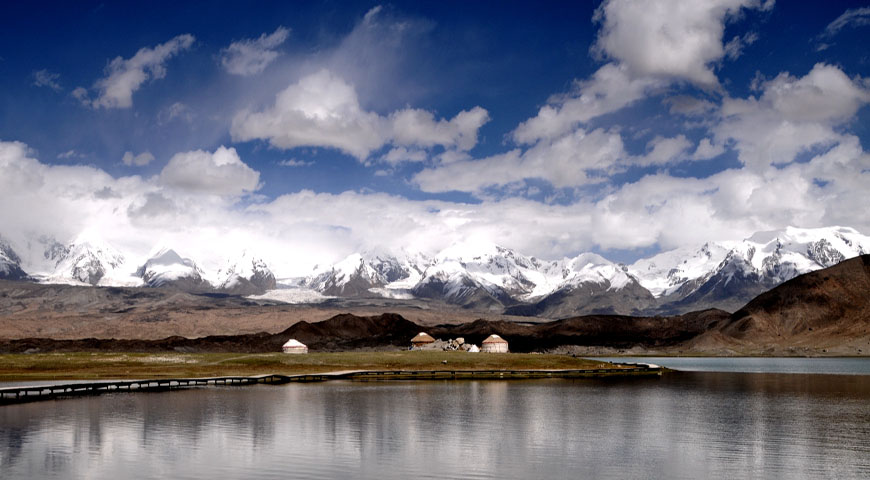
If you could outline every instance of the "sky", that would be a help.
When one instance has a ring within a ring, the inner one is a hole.
[[[870,233],[870,48],[870,2],[775,2],[771,0],[613,0],[598,2],[327,2],[19,2],[0,6],[0,236],[32,255],[49,237],[64,243],[96,238],[140,257],[166,246],[206,263],[250,249],[290,276],[359,251],[435,252],[457,243],[495,243],[549,260],[592,251],[626,263],[660,251],[749,237],[754,232],[794,227],[848,226]]]

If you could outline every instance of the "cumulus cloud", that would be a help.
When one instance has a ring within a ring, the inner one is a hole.
[[[431,147],[436,146],[466,150],[473,147],[477,141],[477,130],[489,119],[487,111],[479,107],[458,113],[453,119],[436,120],[433,114],[419,109],[403,109],[384,116],[363,109],[353,86],[325,69],[304,77],[278,94],[273,105],[262,112],[241,111],[233,118],[231,132],[234,141],[267,140],[274,147],[285,149],[306,146],[336,148],[363,161],[370,153],[389,143],[404,146]]]
[[[221,146],[213,153],[199,150],[175,154],[160,173],[160,180],[163,184],[181,191],[234,196],[257,190],[259,186],[259,173],[243,163],[235,149]]]
[[[413,181],[423,190],[429,192],[442,192],[455,190],[478,193],[489,187],[508,185],[528,179],[543,179],[558,188],[602,182],[604,173],[612,173],[625,166],[619,164],[626,156],[620,134],[599,129],[589,132],[580,129],[551,141],[542,141],[525,151],[515,149],[505,153],[477,160],[468,159],[426,169],[414,176]]]
[[[600,68],[590,79],[576,82],[571,92],[565,95],[555,96],[531,118],[521,123],[512,134],[514,140],[523,144],[533,143],[541,139],[551,139],[569,132],[578,125],[605,114],[619,110],[642,98],[652,88],[662,85],[658,80],[644,78],[633,78],[629,75],[626,67],[610,63]]]
[[[96,98],[91,99],[86,89],[78,86],[72,94],[84,104],[93,108],[132,108],[132,96],[146,81],[164,78],[166,74],[166,62],[179,53],[190,48],[195,40],[191,34],[183,34],[153,48],[143,47],[133,57],[126,59],[119,56],[112,60],[105,69],[106,76],[98,80],[93,87],[96,92]]]
[[[260,73],[270,64],[278,58],[279,53],[276,49],[287,40],[290,30],[280,25],[272,34],[264,33],[255,39],[246,39],[233,42],[227,47],[221,50],[220,62],[228,73],[243,76],[248,76]]]
[[[711,159],[725,153],[725,146],[718,144],[713,144],[709,138],[703,138],[699,143],[692,155],[692,159],[697,160],[706,160]]]
[[[233,199],[213,193],[242,190],[219,180],[194,189],[187,171],[175,178],[170,164],[162,175],[148,179],[137,176],[115,178],[93,167],[44,165],[22,142],[0,142],[0,203],[9,208],[0,209],[0,223],[5,237],[12,237],[24,257],[39,259],[43,252],[24,248],[29,240],[46,233],[64,242],[87,230],[100,232],[108,242],[137,257],[143,257],[158,244],[177,248],[181,245],[199,245],[195,258],[203,267],[218,266],[242,244],[266,258],[278,277],[306,274],[314,264],[334,261],[353,251],[381,247],[388,250],[436,251],[457,242],[475,240],[496,242],[542,258],[556,258],[595,248],[618,248],[695,246],[712,239],[739,239],[755,231],[778,228],[788,225],[817,226],[841,223],[870,232],[870,219],[854,215],[870,202],[870,158],[856,137],[847,137],[831,149],[805,162],[760,171],[729,169],[706,178],[676,178],[662,172],[613,188],[600,198],[553,205],[520,198],[488,199],[475,203],[409,199],[383,193],[346,192],[338,194],[304,191],[283,195],[273,200],[259,199],[241,208]],[[222,147],[213,153],[197,151],[179,154],[172,159],[209,178],[223,166],[236,167],[229,175],[244,175],[236,152]],[[519,164],[538,161],[512,151],[494,162]],[[494,173],[463,170],[460,179]],[[588,164],[597,168],[610,164],[606,155]],[[604,141],[608,132],[587,133]]]
[[[392,129],[392,141],[399,145],[426,147],[441,146],[463,150],[469,150],[477,144],[477,133],[481,126],[490,120],[488,112],[483,108],[476,106],[470,110],[460,112],[452,119],[448,120],[444,119],[436,120],[432,113],[421,109],[405,109],[392,113],[389,118]]]
[[[46,87],[58,92],[63,89],[59,83],[60,74],[54,73],[44,69],[33,72],[33,85],[39,87]]]
[[[386,163],[394,165],[405,162],[424,162],[428,157],[425,151],[416,149],[408,149],[404,147],[397,147],[392,149],[380,158],[380,161]]]
[[[706,88],[718,87],[718,80],[712,69],[726,54],[723,39],[726,21],[736,15],[743,8],[772,8],[773,1],[762,3],[758,0],[711,0],[699,2],[688,2],[680,0],[665,0],[653,2],[642,0],[610,0],[599,6],[594,18],[602,24],[598,37],[593,50],[604,57],[610,58],[626,66],[633,76],[646,76],[687,81]],[[734,53],[739,53],[736,44],[731,47]]]
[[[685,154],[693,145],[684,135],[680,134],[675,137],[666,138],[658,135],[647,144],[647,151],[643,156],[634,157],[634,163],[641,166],[666,165],[688,159]]]
[[[127,166],[143,166],[147,165],[156,158],[149,152],[143,152],[135,156],[132,152],[128,151],[123,154],[122,160],[123,164]]]
[[[805,77],[797,78],[787,73],[782,73],[762,86],[764,91],[761,101],[783,115],[785,119],[793,121],[814,121],[838,123],[854,116],[858,109],[870,101],[870,91],[859,81],[853,81],[839,67],[818,63]]]
[[[799,153],[811,152],[816,148],[829,148],[841,142],[844,137],[835,127],[854,117],[858,109],[870,102],[870,93],[861,79],[851,79],[836,67],[824,64],[816,64],[808,74],[800,78],[784,73],[761,85],[763,92],[760,98],[750,97],[746,99],[725,99],[721,108],[723,120],[713,128],[715,141],[720,144],[733,142],[739,158],[744,164],[754,169],[763,169],[770,165],[783,165],[793,162]]]

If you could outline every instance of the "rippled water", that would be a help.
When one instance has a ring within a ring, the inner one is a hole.
[[[870,478],[870,376],[715,373],[677,373],[658,378],[573,380],[398,382],[369,383],[333,382],[279,386],[213,387],[162,393],[127,393],[0,407],[0,478],[195,478],[700,478]]]

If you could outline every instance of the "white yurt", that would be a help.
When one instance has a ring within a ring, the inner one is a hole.
[[[508,342],[502,338],[498,335],[492,334],[482,342],[481,351],[488,353],[504,353],[508,352]]]
[[[435,339],[426,333],[425,332],[421,332],[411,339],[411,349],[422,349],[430,345],[435,342]]]
[[[470,345],[472,346],[468,348],[467,352],[470,353],[479,353],[480,351],[480,349],[476,346],[478,345]]]
[[[303,354],[308,353],[308,347],[295,339],[289,339],[282,347],[283,353],[298,354]]]

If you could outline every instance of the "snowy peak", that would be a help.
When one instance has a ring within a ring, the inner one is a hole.
[[[115,276],[125,263],[124,255],[106,244],[93,244],[89,242],[68,245],[66,252],[58,261],[51,278],[57,280],[68,279],[91,285],[99,285],[103,278],[109,276]]]
[[[400,290],[421,298],[441,299],[454,304],[490,307],[497,304],[505,305],[545,296],[566,288],[573,289],[582,284],[593,283],[604,290],[618,290],[636,282],[624,266],[613,263],[596,254],[583,254],[571,259],[552,262],[543,262],[498,245],[479,243],[456,243],[429,259],[420,255],[415,257],[403,256],[401,260],[389,255],[353,254],[331,267],[320,271],[303,283],[307,286],[327,295],[340,296],[353,296],[373,293],[388,296]]]
[[[565,262],[563,273],[564,278],[563,286],[575,286],[587,283],[606,284],[609,290],[618,290],[637,280],[628,272],[627,267],[609,261],[599,255],[592,253],[584,253]]]
[[[722,262],[735,245],[724,243],[705,243],[700,249],[683,248],[661,253],[650,258],[639,260],[628,267],[628,271],[647,289],[656,297],[666,296],[672,294],[687,285],[701,281],[712,273]]]
[[[316,270],[314,275],[302,283],[306,286],[327,295],[348,296],[365,295],[370,289],[383,287],[390,283],[399,281],[410,276],[411,272],[395,257],[376,255],[367,257],[362,254],[356,253],[349,256],[329,268]]]
[[[202,278],[202,272],[192,260],[182,257],[172,249],[164,248],[145,262],[137,271],[136,276],[141,277],[145,285],[153,287],[170,286],[193,290],[203,287],[205,283]]]
[[[743,278],[754,278],[766,285],[776,285],[801,274],[831,266],[843,260],[870,252],[870,239],[851,228],[835,227],[808,229],[789,227],[780,231],[759,232],[740,242],[707,243],[698,250],[680,249],[662,253],[648,259],[641,259],[629,267],[629,272],[638,278],[641,284],[657,297],[675,296],[681,298],[689,295],[700,288],[715,276],[725,287],[736,274]]]
[[[11,280],[23,280],[28,278],[27,274],[21,269],[21,259],[7,242],[0,236],[0,279]]]
[[[461,298],[466,295],[469,288],[483,288],[496,297],[505,295],[518,296],[528,295],[536,285],[535,277],[542,276],[536,274],[541,265],[535,258],[524,256],[506,248],[493,244],[455,244],[437,254],[432,262],[423,273],[422,284],[442,283],[446,289],[445,294],[450,298]]]
[[[807,229],[789,227],[782,231],[758,233],[740,243],[732,249],[733,255],[725,260],[744,262],[752,272],[776,282],[781,283],[798,275],[834,265],[845,259],[861,255],[870,251],[870,238],[860,234],[852,228],[834,227]]]
[[[43,247],[42,258],[54,268],[70,253],[69,247],[59,242],[53,237],[41,236],[38,241]]]
[[[245,251],[239,256],[227,262],[226,266],[218,271],[216,284],[220,290],[228,292],[247,295],[256,294],[261,294],[267,290],[276,289],[276,279],[271,270],[263,259],[252,255]]]

